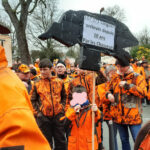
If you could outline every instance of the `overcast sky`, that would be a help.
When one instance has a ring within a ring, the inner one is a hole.
[[[59,5],[59,9],[61,9],[65,11],[72,9],[73,10],[84,10],[96,13],[99,13],[100,8],[102,7],[106,8],[111,6],[111,7],[115,5],[119,5],[121,9],[124,9],[126,18],[126,20],[124,23],[128,26],[132,33],[136,34],[140,32],[146,27],[150,30],[150,1],[148,0],[60,0]]]

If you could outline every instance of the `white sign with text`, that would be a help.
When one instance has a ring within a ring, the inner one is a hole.
[[[88,44],[100,47],[109,49],[113,50],[114,48],[115,29],[115,26],[111,24],[101,21],[89,16],[84,16],[83,34],[82,43]]]

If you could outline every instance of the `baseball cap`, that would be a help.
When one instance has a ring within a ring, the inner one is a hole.
[[[30,72],[30,70],[28,66],[24,64],[21,64],[18,68],[19,72],[26,73]]]

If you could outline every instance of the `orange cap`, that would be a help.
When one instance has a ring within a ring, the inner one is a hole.
[[[19,71],[23,73],[27,73],[31,71],[30,70],[28,66],[24,64],[21,64],[18,69]]]

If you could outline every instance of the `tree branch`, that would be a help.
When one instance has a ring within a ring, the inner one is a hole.
[[[46,9],[46,2],[47,1],[43,0],[38,1],[41,2],[45,7]]]
[[[15,14],[18,13],[17,10],[20,5],[20,2],[19,2],[16,7],[15,7],[13,11],[14,11]]]
[[[35,0],[34,3],[33,8],[29,11],[28,12],[30,15],[32,13],[37,6],[38,0]],[[27,0],[27,2],[29,1],[31,0]]]
[[[19,0],[22,6],[23,4],[24,6],[25,1],[23,0]]]
[[[26,0],[28,1],[23,0],[19,0],[21,4],[21,9],[20,22],[21,22],[23,27],[26,28],[27,23],[28,11],[30,5],[32,1],[33,0]]]
[[[17,28],[18,23],[19,21],[16,15],[16,14],[11,7],[8,2],[8,0],[2,0],[2,4],[5,10],[9,15],[12,22],[15,28]]]

